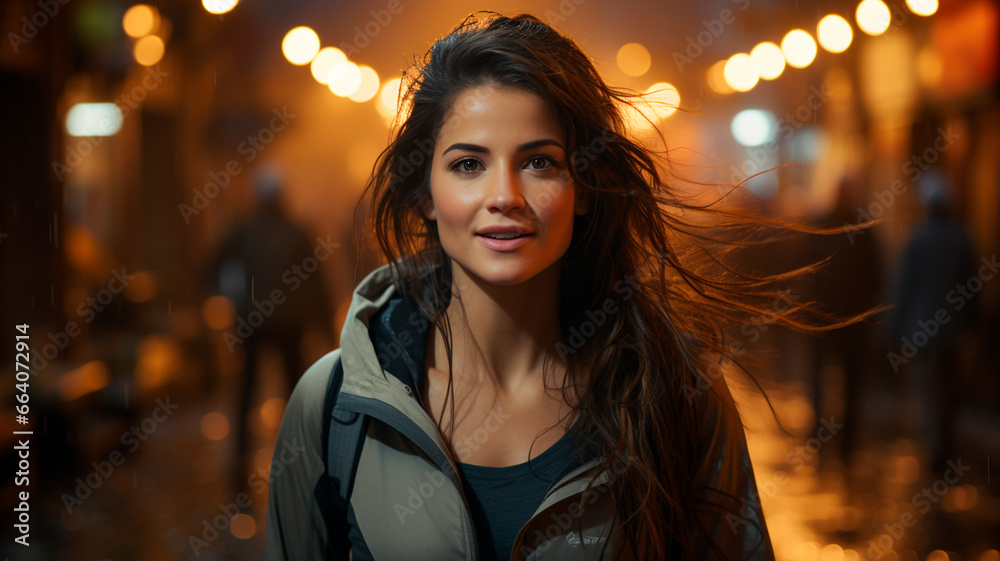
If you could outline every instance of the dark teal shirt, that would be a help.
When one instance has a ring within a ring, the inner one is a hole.
[[[487,467],[461,463],[456,464],[471,511],[483,560],[490,561],[508,561],[517,535],[522,527],[529,520],[543,500],[550,486],[582,463],[574,451],[571,432],[567,432],[562,438],[528,462],[506,467]]]

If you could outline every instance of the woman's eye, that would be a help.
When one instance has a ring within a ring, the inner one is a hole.
[[[458,171],[466,173],[470,173],[474,172],[478,170],[479,163],[476,159],[467,158],[465,159],[459,160],[451,164],[450,167],[453,170],[458,169]]]
[[[529,167],[534,170],[539,171],[547,170],[552,165],[552,161],[547,157],[543,157],[540,156],[532,158],[529,162]]]

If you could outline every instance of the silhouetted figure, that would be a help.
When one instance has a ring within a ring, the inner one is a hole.
[[[927,206],[928,220],[917,229],[903,253],[894,285],[893,301],[897,305],[890,324],[891,344],[887,357],[894,371],[908,373],[911,377],[920,408],[920,434],[935,469],[944,467],[948,459],[954,459],[953,446],[958,376],[958,335],[971,323],[975,300],[976,271],[973,267],[973,249],[963,227],[948,217],[947,183],[944,175],[935,168],[925,172],[917,182]]]
[[[212,268],[215,292],[231,299],[236,307],[235,325],[224,337],[229,352],[244,352],[245,359],[235,423],[237,427],[237,490],[246,488],[246,467],[251,439],[248,433],[248,418],[256,385],[261,353],[267,345],[274,345],[281,353],[289,394],[307,365],[303,362],[301,350],[303,335],[312,328],[330,337],[331,327],[331,309],[320,266],[338,244],[322,237],[314,238],[284,214],[280,204],[280,183],[276,174],[271,168],[259,168],[255,176],[255,185],[259,206],[255,213],[235,225],[218,252]]]
[[[829,443],[820,450],[820,465],[825,464],[839,441],[840,458],[846,468],[857,445],[857,437],[861,433],[859,410],[862,387],[872,363],[874,349],[872,343],[874,332],[871,322],[862,322],[828,332],[815,339],[812,368],[812,400],[816,416],[815,430],[811,435],[826,442],[826,434],[816,434],[826,425],[826,431],[839,433],[830,435]],[[812,237],[813,261],[829,258],[828,264],[808,282],[813,297],[826,312],[843,317],[864,312],[878,305],[882,281],[880,271],[878,242],[871,231],[857,230],[842,234]],[[846,179],[840,183],[834,208],[817,222],[819,227],[840,227],[858,222],[859,202],[859,185]],[[843,401],[841,410],[828,410],[823,404],[824,372],[830,372],[828,366],[837,367],[842,373],[841,382]]]

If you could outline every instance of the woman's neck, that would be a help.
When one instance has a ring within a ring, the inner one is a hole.
[[[453,335],[453,362],[455,375],[480,385],[484,378],[492,381],[497,393],[511,394],[542,381],[542,367],[551,344],[559,338],[559,264],[557,263],[524,283],[513,286],[492,285],[470,275],[457,264],[453,265],[453,296],[446,311]],[[442,333],[434,329],[434,366],[445,371],[449,368]],[[557,380],[546,383],[561,383]]]

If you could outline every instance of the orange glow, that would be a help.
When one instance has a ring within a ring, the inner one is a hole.
[[[915,481],[919,475],[920,471],[920,465],[918,460],[913,456],[906,456],[897,459],[896,465],[897,477],[904,483],[911,483]]]
[[[106,387],[110,381],[110,371],[106,363],[102,361],[92,361],[62,375],[58,383],[63,402],[69,402]]]
[[[360,69],[357,64],[350,61],[346,61],[340,63],[333,67],[329,74],[328,81],[329,89],[336,95],[342,97],[346,97],[355,93],[361,85],[362,77]]]
[[[645,91],[649,104],[656,118],[660,120],[665,119],[676,112],[680,103],[680,95],[675,85],[665,82],[658,82],[648,87]]]
[[[856,21],[860,29],[869,35],[876,36],[880,35],[888,29],[892,19],[890,11],[887,5],[880,0],[863,0],[858,6],[856,10]]]
[[[836,544],[828,544],[822,548],[819,555],[819,561],[845,561],[845,553],[842,547]]]
[[[94,234],[89,229],[79,226],[68,226],[66,230],[65,242],[67,259],[70,265],[75,271],[93,278],[100,278],[107,274],[114,264],[110,255]]]
[[[217,15],[227,13],[236,7],[239,0],[202,0],[202,5],[209,13]]]
[[[125,13],[122,20],[123,29],[128,36],[135,38],[139,38],[155,32],[159,25],[160,18],[158,12],[154,7],[144,4],[136,4],[129,8]]]
[[[329,83],[329,78],[330,72],[337,64],[348,61],[346,55],[339,49],[335,47],[325,47],[318,52],[311,62],[310,69],[313,76],[319,83],[326,85]]]
[[[395,117],[397,110],[397,100],[400,93],[401,79],[397,77],[385,83],[382,87],[376,107],[379,113],[384,117],[391,119]]]
[[[379,90],[379,78],[375,70],[369,66],[361,65],[359,67],[361,78],[361,82],[356,91],[348,96],[351,100],[359,103],[368,101],[377,95]]]
[[[256,524],[253,518],[247,514],[242,513],[234,516],[230,522],[230,531],[234,537],[245,540],[253,537],[256,531]]]
[[[270,447],[265,447],[259,449],[254,455],[252,464],[257,471],[263,474],[268,474],[270,469],[270,465],[273,458],[273,454],[274,450]]]
[[[771,42],[762,42],[753,48],[750,54],[751,59],[758,70],[761,79],[772,80],[778,78],[784,70],[786,61],[780,48],[775,44]]]
[[[283,414],[285,409],[286,403],[285,399],[275,398],[271,398],[264,403],[260,410],[260,417],[264,425],[269,428],[276,429],[280,427]]]
[[[638,43],[629,43],[622,46],[618,51],[616,58],[617,64],[624,74],[635,77],[643,75],[649,70],[651,63],[651,57],[647,48]]]
[[[282,51],[286,59],[293,64],[301,66],[310,63],[318,53],[320,48],[320,41],[317,34],[310,28],[305,26],[302,26],[291,29],[285,36],[282,42]]]
[[[217,412],[211,412],[204,415],[201,422],[201,429],[204,436],[209,439],[218,441],[224,439],[229,433],[230,429],[230,425],[227,417],[221,413]]]
[[[853,32],[851,27],[847,20],[840,16],[835,14],[830,14],[825,17],[819,22],[817,30],[818,39],[821,46],[829,52],[838,53],[845,51],[850,45],[853,39]]]
[[[800,29],[796,29],[787,33],[782,40],[781,45],[781,50],[784,55],[787,62],[790,66],[797,68],[804,68],[810,65],[815,58],[817,53],[817,47],[815,41],[809,33]]]
[[[206,324],[212,329],[221,330],[227,329],[235,321],[235,306],[229,298],[217,295],[207,298],[202,305],[202,316]]]
[[[137,63],[144,66],[152,66],[159,62],[162,58],[165,52],[165,46],[164,42],[160,37],[153,35],[148,35],[138,40],[135,45],[133,51],[134,57]]]
[[[914,14],[922,16],[930,16],[937,12],[939,5],[937,0],[906,0],[906,4]]]
[[[717,93],[722,94],[729,94],[736,91],[728,85],[725,78],[724,71],[727,60],[721,60],[712,65],[709,69],[706,76],[707,81],[710,88]]]
[[[168,337],[157,335],[148,335],[140,340],[137,350],[138,359],[135,369],[135,377],[138,388],[144,393],[155,389],[178,377],[182,369],[182,359],[181,352],[176,343]]]
[[[739,53],[732,56],[726,63],[724,69],[724,75],[726,83],[733,89],[737,91],[744,92],[751,90],[759,81],[759,74],[749,55],[745,53]]]
[[[140,271],[132,274],[134,278],[125,286],[125,294],[126,298],[133,302],[138,303],[146,302],[150,300],[156,295],[157,287],[155,279],[153,275],[147,271]]]

